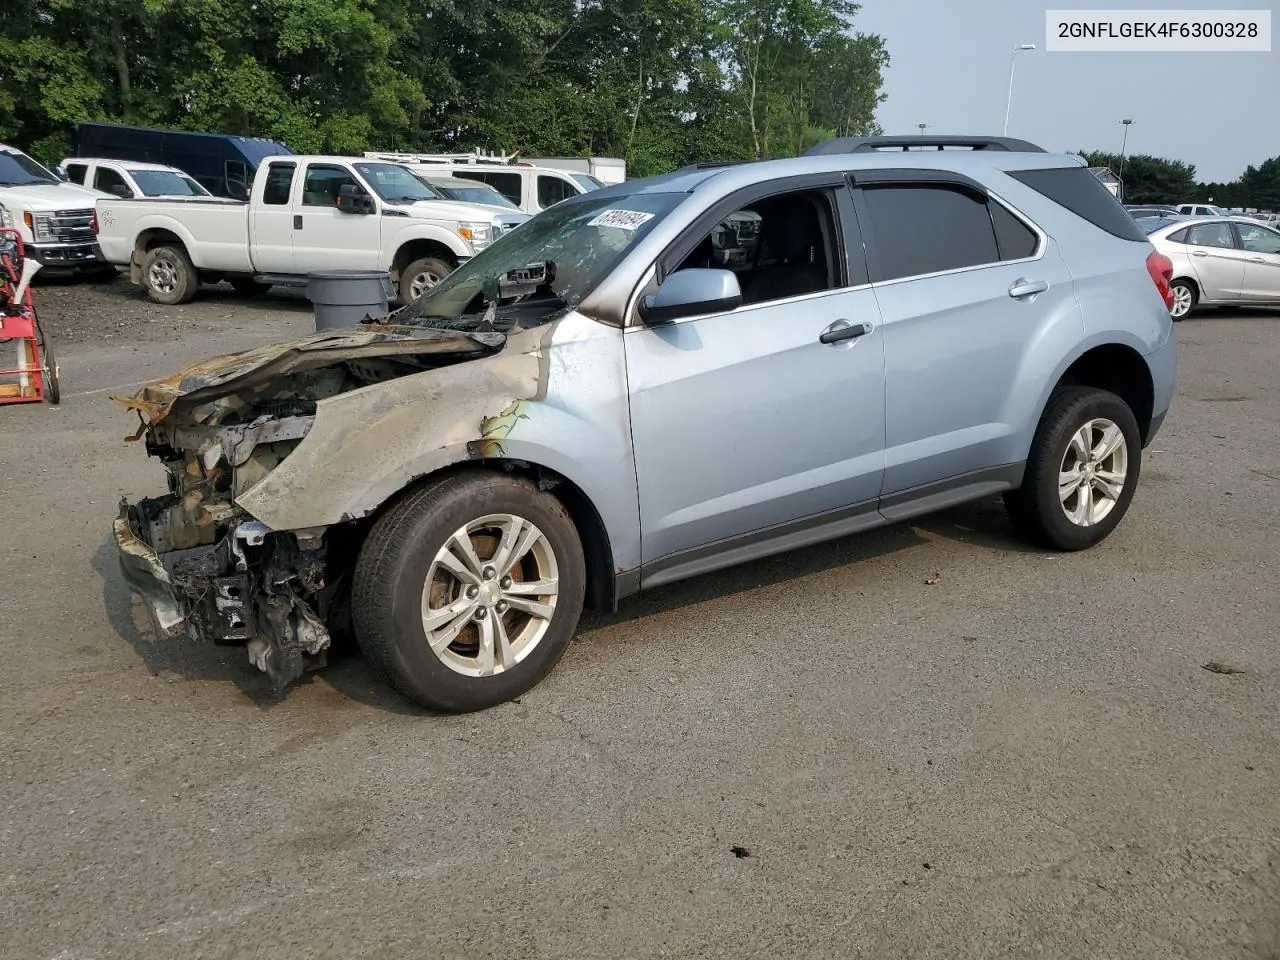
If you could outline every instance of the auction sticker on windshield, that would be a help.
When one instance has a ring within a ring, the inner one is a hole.
[[[616,209],[610,209],[599,214],[588,222],[588,226],[613,227],[628,230],[635,230],[653,218],[654,214],[645,212]]]

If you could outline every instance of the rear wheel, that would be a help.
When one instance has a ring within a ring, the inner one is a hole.
[[[1198,295],[1194,285],[1184,279],[1178,279],[1171,282],[1170,286],[1173,296],[1173,304],[1169,311],[1174,321],[1179,321],[1185,318],[1198,303]]]
[[[540,681],[560,659],[576,629],[585,597],[585,561],[575,526],[559,501],[519,478],[486,473],[457,476],[430,484],[409,495],[375,524],[360,553],[353,584],[352,613],[358,642],[366,655],[398,691],[424,707],[456,712],[484,709],[517,697]]]
[[[151,300],[166,305],[176,305],[188,302],[194,298],[199,288],[199,279],[196,271],[185,251],[181,246],[162,245],[151,249],[144,258],[142,268],[143,284]]]
[[[1100,542],[1118,525],[1128,508],[1140,475],[1141,439],[1135,417],[1122,398],[1101,389],[1071,386],[1055,390],[1036,431],[1021,487],[1005,494],[1006,508],[1017,532],[1028,540],[1062,550],[1080,550]]]

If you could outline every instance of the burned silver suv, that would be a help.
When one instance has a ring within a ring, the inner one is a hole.
[[[1101,540],[1122,520],[1138,482],[1142,454],[1170,407],[1176,364],[1169,312],[1171,265],[1081,162],[1015,140],[835,140],[796,160],[700,167],[603,189],[558,204],[494,243],[412,304],[386,318],[205,362],[121,400],[140,414],[147,450],[166,465],[168,493],[123,506],[115,528],[125,571],[164,631],[238,645],[281,686],[321,659],[334,634],[348,631],[396,687],[422,705],[473,710],[520,695],[554,666],[574,633],[585,601],[606,609],[638,590],[1001,492],[1017,531],[1054,549],[1083,549]],[[907,153],[904,144],[960,147]]]

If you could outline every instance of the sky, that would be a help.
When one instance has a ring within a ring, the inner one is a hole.
[[[1126,3],[1012,0],[860,0],[862,8],[853,22],[854,31],[882,35],[892,62],[884,74],[886,99],[876,116],[886,134],[919,134],[916,124],[927,123],[926,134],[1001,134],[1004,120],[1011,48],[1033,42],[1039,49],[1018,53],[1008,136],[1028,140],[1054,153],[1094,149],[1120,153],[1124,118],[1132,119],[1126,152],[1183,160],[1193,165],[1200,182],[1229,182],[1239,178],[1246,166],[1280,155],[1280,0],[1200,0],[1194,4],[1166,0],[1157,6],[1137,0]],[[1247,53],[1135,52],[1093,53],[1045,51],[1045,9],[1272,9],[1272,51]]]

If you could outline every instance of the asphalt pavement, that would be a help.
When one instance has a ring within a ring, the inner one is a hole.
[[[164,309],[127,299],[148,332],[94,337],[94,314],[108,327],[119,285],[63,308],[52,328],[75,327],[62,353],[63,405],[0,408],[0,957],[28,960],[270,958],[1032,958],[1229,960],[1280,957],[1280,644],[1280,313],[1209,313],[1177,325],[1182,362],[1176,405],[1146,457],[1133,508],[1113,536],[1092,551],[1064,556],[1020,546],[995,500],[700,578],[627,601],[616,616],[591,616],[553,675],[518,702],[461,718],[425,715],[384,687],[355,653],[347,653],[278,699],[239,649],[152,640],[117,571],[109,530],[119,497],[153,494],[163,486],[162,468],[124,438],[137,423],[108,397],[190,361],[306,331],[310,316],[295,297],[249,302],[222,295],[192,304],[170,331]]]

